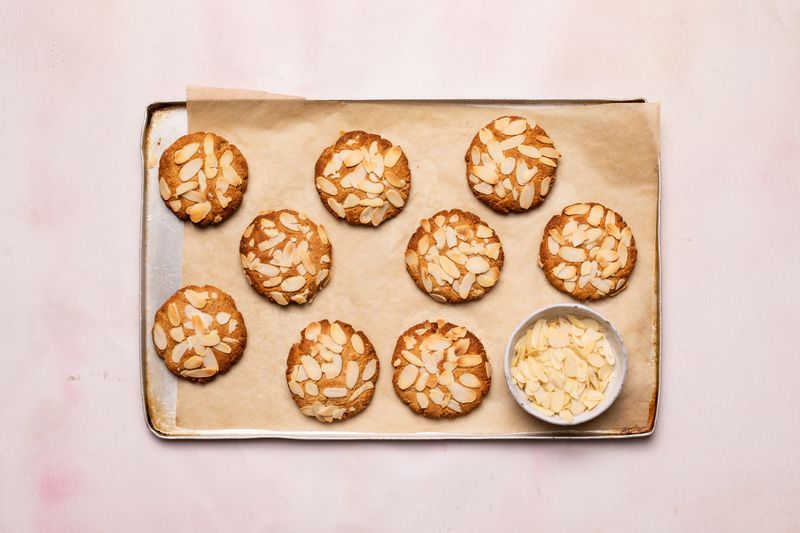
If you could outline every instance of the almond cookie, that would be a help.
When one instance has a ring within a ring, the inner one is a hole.
[[[301,333],[301,340],[291,347],[287,360],[286,379],[292,397],[302,413],[323,422],[343,421],[362,412],[371,402],[380,368],[379,361],[373,346],[365,334],[356,330],[349,324],[339,321],[320,320],[309,324]]]
[[[167,148],[161,156],[159,168],[159,189],[162,198],[170,209],[182,220],[188,219],[200,227],[218,223],[228,218],[241,204],[247,186],[248,168],[245,158],[236,146],[231,144],[225,139],[213,133],[196,132],[180,138]]]
[[[240,255],[241,263],[248,281],[255,290],[279,305],[311,303],[319,290],[329,283],[332,258],[332,248],[324,227],[315,223],[304,214],[288,209],[260,213],[245,230],[240,242]]]
[[[479,299],[497,283],[504,260],[502,245],[495,231],[473,213],[453,209],[438,212],[428,219],[423,219],[409,241],[405,255],[406,268],[418,287],[437,302],[463,302]]]
[[[596,300],[611,296],[625,288],[627,280],[634,268],[637,255],[636,245],[631,230],[620,215],[598,203],[580,203],[567,206],[560,214],[553,217],[546,226],[540,248],[540,264],[548,280],[555,288],[580,300]]]
[[[406,203],[409,194],[411,178],[407,159],[401,148],[378,135],[360,131],[343,132],[335,144],[326,148],[317,161],[315,168],[316,187],[324,206],[335,216],[355,225],[376,226],[396,216]]]
[[[552,187],[560,154],[553,146],[553,142],[534,120],[516,116],[503,116],[486,125],[474,138],[465,156],[467,166],[466,173],[469,186],[477,198],[498,212],[522,212],[540,205]]]
[[[393,382],[396,393],[415,413],[434,418],[451,418],[465,415],[477,407],[488,392],[491,384],[491,368],[483,345],[475,335],[463,327],[440,320],[434,322],[426,321],[410,328],[401,335],[397,342],[392,359],[394,369]]]
[[[171,372],[188,380],[203,383],[213,380],[217,375],[227,372],[241,357],[246,347],[247,337],[244,320],[230,295],[211,285],[198,286],[190,285],[180,289],[164,302],[155,315],[152,337],[158,354]]]

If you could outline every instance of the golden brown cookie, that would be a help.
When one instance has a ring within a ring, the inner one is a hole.
[[[401,148],[378,135],[360,131],[350,131],[342,134],[335,144],[326,148],[317,161],[315,168],[315,179],[316,187],[324,206],[335,216],[355,225],[376,226],[396,216],[406,203],[410,192],[411,178],[407,159]]]
[[[580,300],[596,300],[611,296],[624,289],[636,262],[637,250],[631,230],[620,215],[600,204],[590,202],[570,205],[547,223],[540,247],[540,264],[548,280],[555,288]]]
[[[213,380],[217,375],[227,372],[242,356],[246,347],[247,335],[244,320],[230,295],[211,285],[198,286],[190,285],[180,289],[164,302],[155,315],[152,336],[157,352],[171,372],[188,380],[203,383]]]
[[[418,287],[437,302],[463,302],[479,299],[497,283],[504,260],[502,245],[495,231],[473,213],[453,209],[438,212],[428,219],[423,219],[409,241],[405,255],[406,268]]]
[[[330,422],[344,420],[362,412],[371,402],[380,369],[379,361],[373,346],[363,331],[357,331],[349,324],[339,321],[322,320],[309,324],[301,333],[301,340],[291,347],[287,360],[286,378],[291,395],[303,414],[315,418],[321,422]]]
[[[540,205],[552,187],[555,180],[557,162],[561,155],[553,146],[553,142],[534,120],[516,116],[503,116],[488,124],[476,134],[465,156],[467,166],[466,173],[469,186],[476,197],[495,210],[502,213],[527,211]]]
[[[159,168],[159,189],[162,198],[170,209],[182,220],[188,219],[200,227],[218,223],[228,218],[241,205],[244,193],[247,187],[248,169],[246,160],[237,147],[215,133],[195,132],[180,138],[167,148],[161,156]]]
[[[245,230],[240,242],[240,254],[241,264],[248,281],[254,289],[272,301],[281,305],[310,303],[319,291],[329,282],[332,259],[332,247],[324,227],[314,222],[304,214],[288,209],[260,213]]]
[[[392,359],[394,369],[393,382],[396,393],[415,413],[434,418],[451,418],[466,415],[478,406],[489,390],[491,383],[491,368],[484,347],[477,337],[465,328],[439,320],[435,322],[427,321],[409,328],[398,339]]]

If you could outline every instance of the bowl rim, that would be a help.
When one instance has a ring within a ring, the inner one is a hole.
[[[598,417],[613,405],[621,393],[627,376],[628,362],[627,351],[621,335],[614,325],[606,317],[596,310],[580,303],[559,303],[548,305],[535,309],[519,322],[508,339],[504,354],[504,371],[506,384],[516,403],[531,416],[548,423],[561,426],[573,426],[583,424]],[[595,409],[581,414],[571,421],[565,421],[557,415],[549,416],[539,412],[529,401],[522,390],[513,383],[511,376],[510,368],[514,353],[514,346],[519,335],[545,313],[550,313],[557,310],[575,310],[598,321],[607,333],[616,338],[620,348],[619,353],[615,353],[619,376],[613,390]]]

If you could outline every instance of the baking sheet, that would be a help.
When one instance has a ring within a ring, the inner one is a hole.
[[[270,100],[260,94],[199,90],[189,92],[189,131],[210,129],[236,143],[248,159],[251,177],[243,205],[233,217],[217,228],[199,229],[186,224],[182,232],[181,281],[165,291],[164,298],[181,284],[210,282],[233,294],[247,322],[250,343],[244,357],[228,374],[205,386],[174,380],[153,353],[145,355],[145,393],[150,422],[156,432],[166,436],[230,437],[235,436],[282,436],[302,438],[461,438],[633,436],[651,434],[655,423],[659,371],[658,238],[658,104],[554,105],[453,102],[354,102]],[[555,428],[531,418],[513,402],[502,377],[502,356],[507,339],[517,323],[536,307],[569,299],[548,285],[536,261],[544,223],[566,204],[596,200],[621,213],[634,230],[640,255],[627,289],[616,297],[592,305],[619,327],[629,351],[629,373],[623,393],[612,408],[593,422],[571,428]],[[481,407],[465,418],[438,421],[416,416],[393,394],[389,358],[398,335],[410,325],[436,317],[467,326],[481,338],[493,363],[493,387]],[[372,405],[361,415],[339,424],[323,425],[300,414],[288,394],[283,373],[287,351],[307,322],[323,318],[344,320],[365,331],[377,349],[383,370]],[[405,271],[402,253],[420,218],[451,206],[473,211],[494,227],[502,239],[507,258],[498,287],[480,301],[458,305],[440,305],[419,292]],[[555,188],[542,206],[527,214],[504,216],[495,213],[474,198],[465,184],[463,155],[475,131],[494,118],[508,112],[534,118],[548,131],[563,155]],[[401,215],[377,228],[353,228],[334,219],[321,205],[313,185],[313,165],[321,150],[350,128],[377,132],[404,148],[412,169],[412,195]],[[238,262],[238,242],[242,231],[259,210],[283,207],[301,210],[326,226],[335,250],[332,282],[310,306],[280,308],[264,300],[247,285]],[[161,151],[182,132],[170,132],[175,135],[149,147],[158,153],[147,155],[149,189],[157,189],[153,169]],[[157,196],[146,192],[145,214],[171,217]],[[146,336],[159,300],[143,311],[143,347],[152,352]],[[160,404],[165,389],[175,393]],[[152,386],[159,372],[163,387]]]

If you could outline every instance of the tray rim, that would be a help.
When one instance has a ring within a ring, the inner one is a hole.
[[[583,434],[543,434],[515,433],[486,435],[445,432],[404,433],[400,434],[333,431],[318,432],[310,431],[295,432],[260,429],[196,429],[186,433],[178,429],[168,433],[158,428],[152,416],[147,390],[146,363],[147,350],[146,281],[146,260],[145,247],[147,232],[147,157],[146,153],[149,130],[154,114],[161,110],[169,108],[187,108],[187,101],[158,101],[147,104],[140,139],[140,158],[142,166],[140,237],[139,244],[139,343],[140,387],[146,424],[150,432],[157,438],[168,441],[281,439],[294,441],[363,442],[428,441],[469,441],[480,440],[495,441],[580,440],[605,440],[638,439],[652,436],[657,424],[661,401],[662,353],[662,295],[661,234],[662,180],[661,149],[658,154],[656,253],[657,295],[657,342],[655,349],[657,368],[655,385],[656,392],[650,403],[648,425],[642,432],[587,432]],[[650,103],[643,97],[627,99],[584,98],[560,99],[501,99],[495,98],[473,99],[362,99],[316,98],[307,101],[332,102],[385,103],[411,102],[445,104],[498,105],[594,105],[636,103]]]

